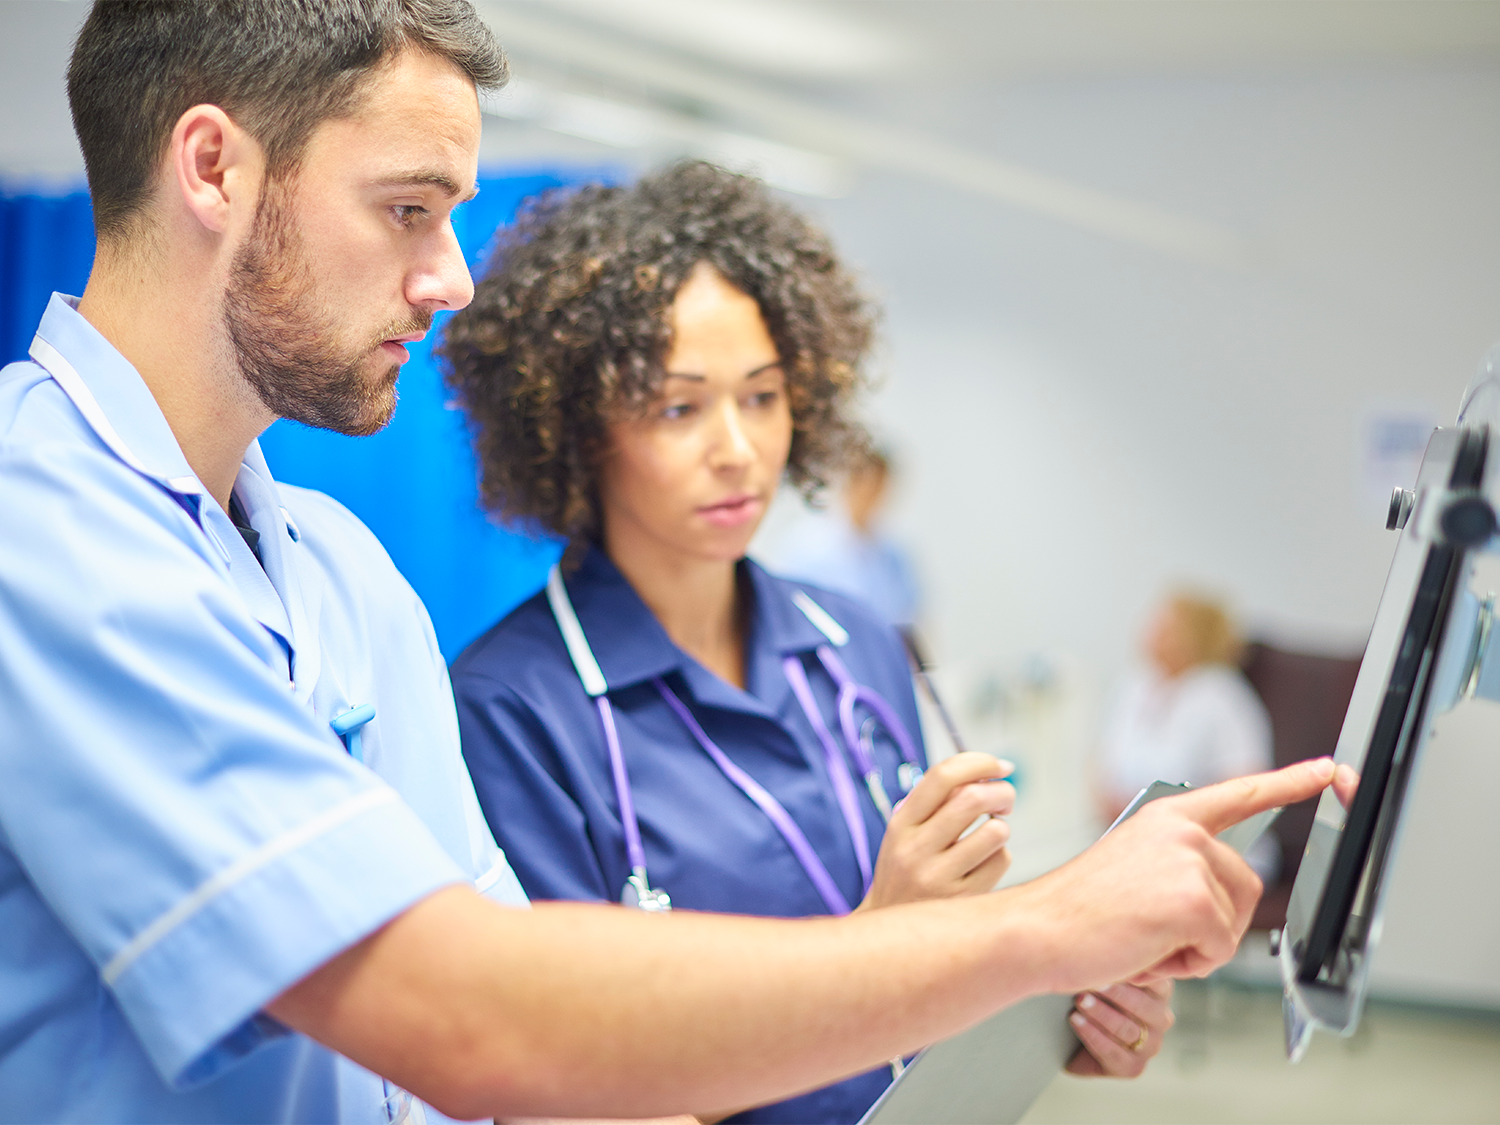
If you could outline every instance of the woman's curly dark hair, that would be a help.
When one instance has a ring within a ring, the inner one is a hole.
[[[535,523],[579,546],[598,534],[596,474],[611,418],[646,409],[659,391],[671,342],[668,313],[678,290],[700,261],[757,301],[786,373],[793,428],[787,473],[808,496],[825,485],[827,473],[869,440],[850,408],[864,380],[862,365],[872,338],[874,311],[837,260],[827,238],[752,178],[693,160],[677,163],[628,187],[596,185],[547,192],[525,207],[513,226],[502,232],[471,306],[452,317],[437,350],[451,388],[473,422],[483,505],[509,522]]]

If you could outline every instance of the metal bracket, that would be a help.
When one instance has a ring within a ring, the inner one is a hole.
[[[1386,520],[1386,530],[1399,530],[1404,529],[1412,510],[1415,500],[1415,491],[1396,486],[1392,494]]]

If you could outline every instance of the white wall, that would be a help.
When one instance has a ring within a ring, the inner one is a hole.
[[[7,181],[81,181],[83,162],[73,132],[66,96],[66,68],[73,38],[89,7],[83,3],[61,3],[56,0],[9,0],[0,6],[0,103],[6,107],[0,138],[0,177]]]
[[[887,384],[872,410],[880,430],[905,456],[909,476],[894,521],[915,548],[929,582],[933,625],[949,655],[963,662],[1033,650],[1074,652],[1106,674],[1124,659],[1141,614],[1167,581],[1186,577],[1233,594],[1252,622],[1318,645],[1358,648],[1369,626],[1393,545],[1358,493],[1361,418],[1373,404],[1416,404],[1449,422],[1469,372],[1500,331],[1500,148],[1492,142],[1500,108],[1500,71],[1465,72],[1140,80],[953,92],[906,112],[993,143],[1029,163],[1210,219],[1254,237],[1262,261],[1241,273],[1185,264],[894,177],[869,178],[852,197],[823,206],[824,220],[887,303]]]
[[[1362,422],[1372,408],[1407,405],[1450,424],[1469,374],[1500,333],[1500,70],[1138,79],[954,92],[905,106],[906,114],[993,144],[1026,162],[1218,222],[1255,238],[1261,260],[1240,273],[1184,264],[893,177],[870,178],[852,198],[824,206],[824,219],[888,304],[886,385],[872,406],[878,429],[905,456],[907,477],[892,523],[913,548],[928,582],[931,626],[947,659],[959,669],[1014,668],[1023,653],[1041,652],[1068,672],[1062,709],[1090,716],[1129,655],[1143,615],[1166,584],[1183,578],[1230,593],[1256,631],[1311,648],[1361,650],[1395,544],[1360,488]],[[1474,736],[1436,744],[1417,788],[1372,987],[1402,997],[1492,1006],[1500,1002],[1500,952],[1493,944],[1500,891],[1456,857],[1493,855],[1493,787],[1463,782],[1492,775],[1493,740]],[[1047,783],[1044,826],[1017,817],[1017,850],[1065,845],[1046,830],[1080,815],[1079,772],[1088,720],[1057,746],[1019,748]]]

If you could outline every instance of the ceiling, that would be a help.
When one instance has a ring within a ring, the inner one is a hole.
[[[1241,235],[1196,216],[1029,163],[1008,150],[963,111],[1009,92],[1203,76],[1222,77],[1500,67],[1500,0],[782,0],[475,0],[512,58],[515,81],[487,103],[486,160],[547,163],[565,160],[635,169],[688,153],[760,174],[778,187],[810,196],[847,196],[866,171],[894,171],[926,183],[1183,259],[1236,268],[1257,252]],[[71,37],[87,6],[77,0],[8,0],[0,6],[0,88],[10,104],[28,104],[0,136],[0,172],[75,176],[80,167],[60,82]]]
[[[525,36],[507,36],[507,17],[608,34],[746,73],[818,83],[887,82],[900,77],[996,81],[1044,77],[1071,78],[1146,72],[1263,71],[1312,66],[1500,60],[1500,4],[1482,0],[709,0],[482,0],[480,7],[521,58],[530,52]]]
[[[1356,68],[1494,66],[1500,63],[1500,3],[1487,0],[801,0],[480,0],[478,6],[512,56],[516,81],[486,106],[514,128],[494,139],[517,152],[537,130],[583,143],[582,154],[621,154],[637,166],[686,152],[757,173],[781,188],[812,196],[841,197],[863,169],[901,170],[933,183],[1180,258],[1234,268],[1253,258],[1255,249],[1233,231],[1017,162],[977,138],[955,137],[940,116],[903,113],[902,99],[922,93],[1179,75],[1246,75]]]

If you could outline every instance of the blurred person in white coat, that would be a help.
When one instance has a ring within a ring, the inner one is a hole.
[[[1105,824],[1112,822],[1141,789],[1158,780],[1202,786],[1271,768],[1273,760],[1272,730],[1267,710],[1236,664],[1242,643],[1234,623],[1220,602],[1186,590],[1170,594],[1153,614],[1142,638],[1146,664],[1127,680],[1109,716],[1101,746],[1096,779],[1097,811]],[[1279,864],[1273,836],[1266,835],[1247,858],[1263,879],[1273,877]]]

